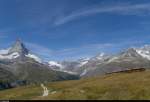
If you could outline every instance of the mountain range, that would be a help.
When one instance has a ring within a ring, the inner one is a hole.
[[[55,64],[48,63],[51,65],[49,66],[53,66],[54,70],[56,68],[62,70],[70,71],[74,73],[76,73],[82,77],[88,77],[100,75],[126,70],[134,69],[138,68],[142,68],[149,69],[150,63],[150,47],[149,45],[145,45],[145,46],[138,48],[129,48],[114,55],[108,55],[104,53],[101,53],[95,56],[90,58],[80,59],[76,61],[69,62],[65,61],[66,62],[55,62]]]
[[[34,54],[28,49],[26,47],[22,42],[22,41],[18,39],[11,47],[5,50],[0,50],[0,89],[15,87],[22,85],[34,84],[45,83],[56,81],[69,80],[73,80],[81,78],[91,77],[99,75],[103,75],[109,73],[117,72],[121,71],[134,69],[141,68],[149,69],[150,63],[150,46],[146,45],[142,47],[136,48],[129,48],[118,53],[114,55],[108,55],[104,53],[101,53],[97,55],[90,58],[85,58],[79,59],[75,61],[60,61],[62,62],[50,61],[45,62],[40,58]]]

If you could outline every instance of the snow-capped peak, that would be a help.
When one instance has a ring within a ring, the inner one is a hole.
[[[105,57],[105,53],[100,53],[100,54],[96,56],[96,59],[100,60],[103,59],[104,55]]]
[[[82,76],[86,75],[87,71],[87,69],[85,69],[80,75],[81,78]]]
[[[0,50],[0,59],[9,59],[9,60],[18,58],[19,57],[23,58],[26,57],[31,58],[40,63],[42,63],[42,60],[37,56],[33,54],[29,53],[29,51],[24,45],[21,41],[22,40],[17,40],[13,46],[7,49]]]
[[[50,67],[54,66],[62,68],[62,65],[55,61],[49,61],[48,63]]]
[[[141,56],[137,53],[137,49],[135,48],[128,48],[128,49],[122,52],[121,51],[120,57],[138,57]]]
[[[19,38],[15,43],[16,44],[12,45],[13,46],[9,49],[8,54],[10,54],[16,52],[17,52],[22,55],[27,55],[29,52],[27,48],[25,46],[21,41]]]
[[[149,61],[150,59],[150,46],[148,45],[143,46],[145,47],[138,48],[137,47],[136,52],[144,58],[148,59]]]
[[[90,60],[95,61],[100,60],[104,60],[105,59],[107,55],[105,53],[101,53],[97,55],[96,56],[91,58]]]

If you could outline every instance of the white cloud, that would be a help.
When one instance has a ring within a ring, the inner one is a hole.
[[[73,12],[72,13],[65,16],[57,20],[55,23],[56,27],[58,25],[64,24],[68,22],[72,21],[81,17],[86,16],[97,14],[104,13],[114,13],[124,15],[139,15],[137,16],[149,15],[150,13],[150,3],[146,3],[142,4],[134,4],[114,5],[102,7],[100,6],[92,7],[84,9],[81,9],[77,11]]]

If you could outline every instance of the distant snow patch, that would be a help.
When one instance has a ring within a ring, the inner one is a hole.
[[[81,67],[85,65],[89,62],[90,58],[84,58],[79,60],[79,64],[78,67]]]
[[[80,74],[80,76],[84,76],[87,72],[87,70],[86,68],[83,72],[83,73]]]
[[[63,70],[59,70],[62,72],[66,72],[67,73],[76,75],[78,73],[69,71]]]
[[[102,53],[100,54],[95,58],[99,60],[103,59],[103,58],[105,54],[106,53]]]
[[[50,61],[48,62],[49,66],[54,66],[62,68],[62,65],[57,62],[53,61]]]
[[[113,61],[118,59],[118,57],[114,57],[110,59],[109,60],[107,63],[113,62]]]
[[[143,57],[149,60],[150,60],[150,52],[149,51],[137,50],[136,50],[138,54],[139,54]]]
[[[81,67],[88,63],[88,61],[83,61],[85,62],[80,62],[79,68],[80,67]]]
[[[49,61],[48,63],[50,67],[58,67],[58,69],[56,68],[51,68],[52,70],[57,71],[63,72],[71,74],[75,74],[76,76],[77,73],[70,71],[65,70],[63,65],[62,65],[55,61]]]
[[[32,54],[29,54],[25,56],[31,58],[40,63],[42,63],[42,60],[37,56]]]
[[[18,52],[15,52],[9,55],[0,55],[0,59],[14,59],[20,56]]]

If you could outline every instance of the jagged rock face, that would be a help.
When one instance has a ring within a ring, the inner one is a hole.
[[[8,49],[2,51],[4,52],[0,53],[0,61],[4,62],[5,61],[9,61],[7,62],[11,61],[15,61],[19,60],[20,62],[20,60],[24,61],[30,59],[32,59],[40,63],[42,63],[42,59],[37,56],[36,55],[31,53],[25,46],[21,41],[22,40],[18,40],[12,45],[13,46]]]
[[[9,54],[11,54],[17,52],[21,55],[23,56],[28,54],[29,52],[29,51],[24,45],[21,41],[22,40],[17,40],[16,42],[11,48],[8,53]]]
[[[129,49],[121,53],[121,56],[124,57],[141,57],[137,52],[135,48],[129,48]]]

